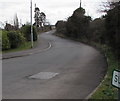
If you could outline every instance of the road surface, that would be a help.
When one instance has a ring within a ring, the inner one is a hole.
[[[52,47],[48,50],[35,54],[33,54],[29,56],[22,57],[3,60],[3,91],[3,99],[85,99],[100,83],[104,76],[107,67],[105,58],[100,52],[93,48],[84,44],[70,40],[60,38],[53,35],[51,34],[55,31],[50,31],[52,32],[47,32],[42,34],[41,37],[45,39],[51,43]],[[44,78],[39,78],[35,79],[30,77],[36,74],[40,73],[44,73],[39,75],[43,76],[47,75],[48,77],[47,79],[43,77]],[[50,73],[54,73],[58,74],[53,77],[49,78],[49,71]],[[48,74],[44,74],[47,72]]]

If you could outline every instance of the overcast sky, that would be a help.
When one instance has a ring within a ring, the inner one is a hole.
[[[70,16],[71,16],[74,10],[78,8],[80,4],[80,0],[32,0],[33,2],[33,17],[34,15],[34,6],[36,2],[36,6],[40,8],[40,11],[45,13],[49,22],[52,24],[54,24],[58,21],[56,20],[65,20]],[[13,20],[16,13],[17,13],[17,15],[19,19],[19,22],[21,18],[22,23],[30,22],[30,0],[0,0],[0,13],[2,13],[0,17],[0,22],[1,20],[4,24],[6,20],[9,23],[13,23]],[[92,16],[92,18],[100,17],[101,15],[101,13],[97,11],[102,7],[99,5],[102,5],[102,2],[106,2],[108,0],[82,0],[82,7],[85,8],[86,12],[86,15]]]

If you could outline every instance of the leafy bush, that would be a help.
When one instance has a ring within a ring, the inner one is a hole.
[[[57,32],[60,33],[65,34],[66,32],[66,22],[61,20],[62,21],[58,21],[55,26],[56,26]]]
[[[96,42],[101,44],[105,44],[105,40],[106,42],[105,37],[105,30],[106,32],[105,25],[105,19],[103,18],[96,18],[96,19],[90,22],[90,24],[88,32],[89,37],[88,37],[90,41]]]
[[[7,35],[7,32],[6,31],[2,31],[2,50],[6,50],[10,48],[10,44],[9,39]]]
[[[29,25],[24,25],[21,29],[21,31],[24,35],[27,40],[27,41],[31,41],[31,26]],[[36,41],[37,39],[37,32],[34,26],[33,29],[33,41]]]
[[[20,45],[25,41],[25,39],[21,33],[14,31],[10,31],[12,32],[8,32],[8,36],[10,43],[10,47],[12,48],[16,48]]]

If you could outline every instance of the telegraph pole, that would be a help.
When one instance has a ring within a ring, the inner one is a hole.
[[[80,0],[80,9],[81,7],[81,2],[83,1]]]
[[[31,22],[31,48],[33,48],[33,32],[32,19],[32,0],[31,1],[31,5],[30,10],[31,18],[30,16]]]

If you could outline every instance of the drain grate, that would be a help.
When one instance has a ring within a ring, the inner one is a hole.
[[[40,73],[30,76],[29,79],[50,79],[54,77],[60,73],[48,72],[40,72]]]

